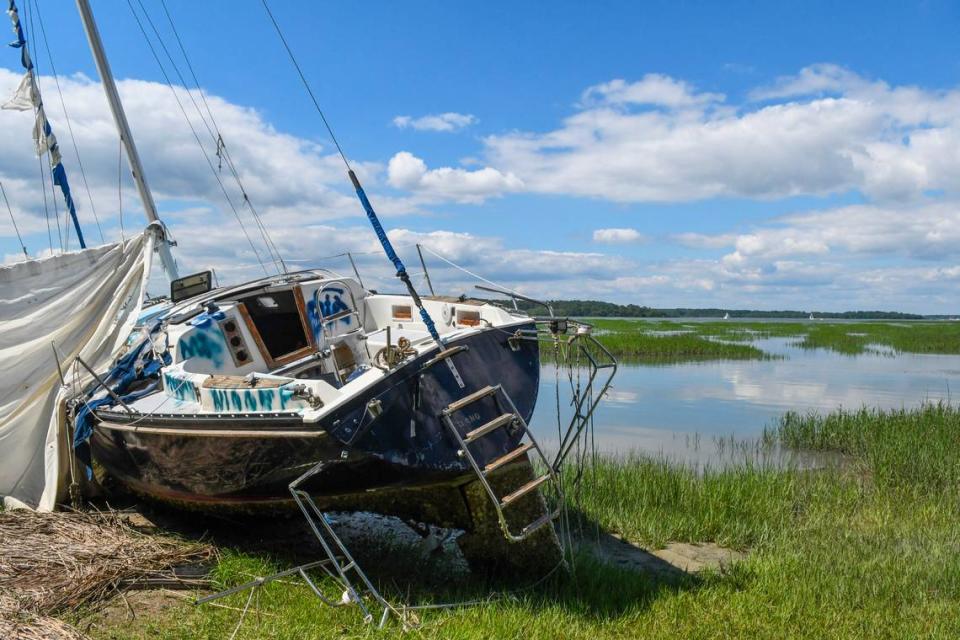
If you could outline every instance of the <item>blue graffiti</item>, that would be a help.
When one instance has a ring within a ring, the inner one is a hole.
[[[226,390],[222,389],[210,389],[214,410],[219,412],[236,411],[273,411],[278,396],[273,389]],[[293,400],[294,391],[281,388],[279,392],[279,401],[281,409],[286,409],[288,404]]]
[[[287,408],[287,404],[292,400],[294,395],[294,391],[285,387],[279,388],[280,409],[283,410]]]
[[[274,395],[272,391],[264,390],[259,390],[259,401],[261,405],[265,411],[272,411],[273,405]]]
[[[168,373],[164,373],[164,386],[168,394],[179,401],[185,401],[198,402],[199,399],[196,387],[191,381],[178,378]]]
[[[209,323],[206,327],[198,326],[195,331],[180,339],[179,344],[181,355],[184,360],[194,357],[204,358],[211,361],[215,369],[222,369],[224,362],[225,345],[218,330],[211,329]]]
[[[310,299],[307,304],[307,311],[308,319],[315,342],[320,344],[322,335],[322,323],[315,299]]]
[[[328,287],[321,290],[315,298],[319,299],[320,295],[324,295],[324,299],[320,303],[320,313],[325,319],[344,311],[349,311],[350,307],[341,299],[344,292],[344,288]],[[347,315],[339,320],[348,326],[351,322],[351,316]],[[332,299],[330,292],[333,292]]]
[[[215,411],[221,412],[229,409],[229,402],[226,391],[214,389],[210,391]]]

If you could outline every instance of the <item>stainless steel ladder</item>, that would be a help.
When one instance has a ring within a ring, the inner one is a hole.
[[[491,499],[497,514],[500,526],[506,538],[512,542],[522,541],[544,526],[549,524],[561,513],[562,495],[558,476],[529,429],[506,390],[499,384],[485,387],[449,404],[442,412],[441,418],[459,445],[459,454],[468,461],[479,481]],[[518,533],[514,533],[507,520],[505,510],[516,504],[521,498],[548,484],[553,486],[557,494],[557,507],[552,511],[548,508],[542,516],[522,527]],[[506,495],[499,497],[488,479],[492,473],[510,463],[518,460],[531,451],[537,455],[545,471]],[[470,449],[470,445],[502,428],[519,429],[529,442],[520,444],[517,448],[481,467]],[[492,397],[502,414],[462,435],[453,420],[453,415],[488,397]]]
[[[362,611],[364,623],[373,622],[373,614],[363,598],[371,598],[373,605],[381,608],[379,627],[383,627],[391,611],[403,616],[383,597],[360,567],[333,528],[329,516],[318,507],[307,491],[298,488],[301,483],[319,472],[326,463],[321,462],[289,484],[289,490],[326,555],[325,559],[297,566],[265,577],[261,577],[223,591],[197,599],[194,604],[201,604],[246,590],[258,588],[284,577],[296,574],[300,576],[323,603],[332,607],[355,605]],[[325,595],[307,572],[312,569],[320,569],[343,590],[339,598]]]

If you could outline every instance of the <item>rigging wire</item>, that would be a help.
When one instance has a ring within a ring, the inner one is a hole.
[[[75,153],[83,184],[90,203],[92,213],[96,223],[101,242],[105,242],[103,232],[88,183],[69,115],[49,45],[41,12],[39,0],[35,0],[37,18],[46,51],[62,108],[73,148]]]
[[[139,6],[178,78],[184,87],[191,102],[200,119],[217,148],[217,156],[220,160],[218,168],[222,168],[222,161],[226,160],[227,166],[239,190],[255,221],[272,260],[280,266],[280,271],[286,273],[287,269],[283,259],[259,213],[252,203],[226,146],[220,129],[213,114],[185,48],[165,3],[162,3],[164,11],[181,53],[185,61],[210,121],[209,124],[184,76],[165,43],[163,38],[142,1],[137,0]]]
[[[239,214],[222,181],[214,168],[213,164],[208,155],[193,124],[188,115],[177,92],[172,83],[169,76],[152,43],[131,1],[127,0],[128,6],[155,60],[160,68],[161,72],[177,103],[196,141],[200,147],[202,153],[229,205],[241,229],[261,267],[265,274],[270,275],[259,252],[253,242]]]
[[[123,214],[122,186],[123,176],[122,167],[123,147],[122,134],[118,139],[118,201],[119,223],[122,241],[125,243],[126,239],[125,236]]]
[[[278,23],[269,7],[267,0],[261,0],[264,7],[284,47],[316,109],[328,133],[348,171],[352,171],[351,167],[337,139],[320,106],[318,101],[309,84],[288,43],[284,36]]]
[[[50,223],[50,213],[46,187],[46,176],[44,168],[44,163],[42,154],[37,154],[40,174],[40,181],[43,197],[50,250],[52,255],[54,251],[54,246],[52,242],[52,229]],[[30,0],[26,0],[24,4],[24,9],[29,27],[26,37],[28,41],[32,41],[34,30],[32,3]],[[64,248],[62,231],[60,226],[58,213],[53,217],[56,223],[58,241],[62,253]],[[33,60],[33,65],[35,72],[35,81],[39,92],[40,77],[40,73],[37,61]],[[55,201],[55,192],[50,195]],[[21,20],[21,28],[26,27]],[[36,108],[34,114],[36,118]]]
[[[8,199],[4,189],[2,181],[0,181],[0,192],[2,195],[17,237],[23,251],[25,257],[29,259],[29,255],[19,230]]]

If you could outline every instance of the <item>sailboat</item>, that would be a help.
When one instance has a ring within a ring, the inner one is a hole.
[[[486,300],[419,295],[354,171],[347,175],[405,291],[394,295],[364,289],[359,276],[318,269],[279,274],[228,287],[214,287],[211,271],[180,277],[123,109],[88,0],[76,2],[150,227],[136,253],[142,279],[155,249],[171,282],[169,302],[154,310],[106,367],[75,350],[53,353],[60,370],[75,362],[86,371],[81,393],[69,394],[63,387],[56,396],[79,459],[140,496],[184,509],[257,511],[284,507],[303,494],[334,504],[351,504],[384,494],[380,511],[401,510],[431,520],[463,526],[477,507],[464,503],[466,485],[481,486],[507,539],[519,542],[551,523],[558,513],[546,509],[538,491],[559,484],[559,468],[596,404],[581,405],[554,458],[549,461],[528,427],[537,401],[540,372],[539,340],[545,335],[569,343],[590,337],[584,326],[568,319],[534,317]],[[518,523],[506,514],[518,504],[532,505],[533,516]],[[424,490],[434,490],[460,504],[424,500]],[[141,316],[139,299],[128,309],[127,318]],[[524,470],[516,481],[501,480],[520,467]],[[127,288],[127,296],[142,296],[143,288]],[[537,473],[530,464],[531,456],[541,462]]]

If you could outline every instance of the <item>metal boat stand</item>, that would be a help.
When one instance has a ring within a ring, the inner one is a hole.
[[[330,517],[318,507],[309,494],[299,488],[301,483],[321,471],[325,463],[320,462],[291,483],[289,489],[293,498],[309,524],[311,530],[323,549],[326,558],[297,566],[264,577],[260,577],[217,593],[197,599],[194,604],[199,605],[250,589],[256,589],[284,577],[299,575],[322,602],[332,607],[355,605],[361,610],[364,623],[371,623],[374,617],[372,609],[380,609],[379,629],[384,626],[391,612],[395,613],[402,619],[403,615],[382,596],[363,571],[332,527]],[[339,598],[326,595],[307,572],[312,569],[320,569],[342,589],[342,594]],[[372,600],[371,607],[364,601],[365,596]]]

